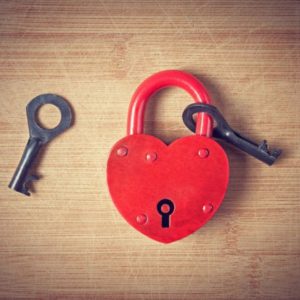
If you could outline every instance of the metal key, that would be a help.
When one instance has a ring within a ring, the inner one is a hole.
[[[38,179],[38,177],[29,173],[34,161],[37,157],[40,150],[43,146],[55,137],[71,126],[72,118],[72,113],[70,105],[60,96],[53,94],[43,94],[36,97],[28,103],[27,107],[26,107],[29,131],[30,135],[29,139],[17,168],[9,184],[9,188],[26,195],[30,196],[28,184],[32,181]],[[36,120],[37,111],[43,104],[51,104],[57,107],[61,113],[61,119],[59,124],[55,128],[47,129],[40,127]]]
[[[185,124],[191,131],[195,132],[196,126],[193,116],[196,113],[202,112],[207,113],[213,117],[217,124],[213,131],[213,137],[224,140],[261,161],[271,166],[280,155],[282,151],[281,149],[277,149],[269,150],[269,148],[266,140],[263,140],[259,145],[249,139],[243,136],[239,133],[233,130],[229,125],[225,119],[215,106],[210,105],[201,103],[191,104],[192,105],[187,106],[183,113],[183,120]]]

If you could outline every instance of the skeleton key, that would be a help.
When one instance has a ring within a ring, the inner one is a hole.
[[[30,136],[21,159],[8,187],[25,195],[30,196],[28,184],[32,181],[38,179],[37,176],[30,174],[30,170],[41,148],[51,140],[58,135],[71,126],[72,118],[71,106],[60,96],[53,94],[43,94],[36,97],[28,103],[27,107],[26,107],[29,131]],[[51,104],[55,106],[60,110],[61,116],[60,123],[55,128],[49,129],[40,127],[36,120],[37,111],[43,104]]]
[[[183,113],[183,120],[185,124],[191,131],[195,131],[196,127],[195,121],[193,119],[193,114],[203,112],[207,113],[213,117],[217,124],[213,131],[213,137],[224,140],[261,161],[269,165],[272,165],[280,155],[282,151],[281,149],[277,149],[269,150],[269,148],[266,140],[263,140],[259,145],[249,139],[243,136],[239,133],[233,130],[222,115],[215,106],[210,105],[201,103],[195,103],[197,104],[192,104],[187,107],[186,108]]]

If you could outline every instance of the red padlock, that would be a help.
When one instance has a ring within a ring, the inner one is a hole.
[[[227,188],[229,177],[229,165],[227,156],[222,147],[210,137],[212,130],[212,120],[207,114],[202,113],[198,116],[196,134],[178,139],[167,145],[158,138],[143,133],[143,122],[146,104],[150,97],[161,88],[172,86],[180,87],[188,92],[196,102],[210,103],[209,96],[202,84],[191,74],[180,71],[172,70],[157,73],[146,79],[138,88],[132,97],[128,116],[127,135],[113,146],[107,163],[107,180],[111,196],[116,206],[126,221],[139,231],[152,239],[165,243],[169,243],[185,237],[194,232],[206,223],[214,214],[222,203]]]

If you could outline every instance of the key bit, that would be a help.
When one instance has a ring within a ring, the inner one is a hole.
[[[185,124],[191,131],[195,132],[196,126],[193,116],[196,113],[202,112],[207,113],[213,117],[217,124],[213,131],[213,137],[224,140],[261,161],[269,165],[272,165],[280,155],[282,151],[281,149],[276,149],[270,150],[266,140],[264,140],[258,144],[243,136],[238,132],[233,130],[223,116],[218,110],[215,106],[210,105],[201,103],[192,104],[187,106],[183,113],[183,120]]]
[[[36,97],[28,103],[26,108],[29,131],[29,139],[17,168],[9,184],[9,188],[28,196],[30,196],[30,185],[32,181],[38,180],[38,176],[31,174],[31,170],[33,163],[37,157],[41,148],[55,137],[71,126],[72,118],[72,113],[70,105],[66,101],[66,100],[59,96],[54,94],[43,94]],[[61,116],[60,123],[54,128],[50,129],[42,128],[37,122],[36,117],[38,109],[45,104],[51,104],[55,106],[60,110]]]

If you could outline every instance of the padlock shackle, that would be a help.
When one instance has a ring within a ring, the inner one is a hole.
[[[196,103],[212,104],[210,98],[206,90],[200,81],[191,74],[177,70],[166,70],[154,74],[143,81],[138,87],[132,97],[128,112],[127,131],[127,135],[142,134],[144,130],[144,118],[146,105],[152,95],[160,90],[160,89],[172,86],[179,87],[188,92],[192,97]],[[210,116],[204,113],[199,113],[197,120],[196,134],[209,137],[212,135],[212,128],[213,122]]]

